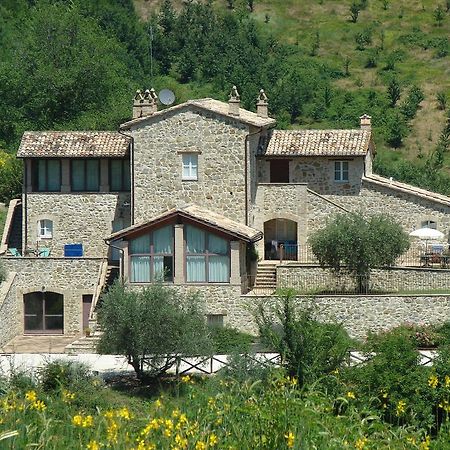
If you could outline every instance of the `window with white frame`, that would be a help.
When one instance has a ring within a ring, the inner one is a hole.
[[[182,180],[198,180],[198,154],[191,153],[187,154],[182,154]]]
[[[335,161],[334,164],[334,180],[338,182],[342,182],[349,181],[349,162],[347,161]]]
[[[51,220],[47,219],[43,219],[38,222],[38,237],[44,239],[48,239],[52,238],[53,232],[53,223]]]
[[[211,327],[223,327],[224,325],[224,315],[222,314],[208,314],[207,317],[207,325]]]

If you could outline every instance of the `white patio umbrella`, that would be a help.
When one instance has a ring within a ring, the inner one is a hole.
[[[424,227],[413,231],[408,234],[412,237],[415,237],[422,240],[425,240],[426,244],[426,252],[427,250],[427,244],[429,240],[435,241],[439,241],[444,239],[444,234],[436,229]]]

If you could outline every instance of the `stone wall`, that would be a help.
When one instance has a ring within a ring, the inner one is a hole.
[[[249,131],[249,127],[232,118],[227,118],[187,107],[162,118],[157,117],[149,124],[140,125],[131,129],[134,138],[135,208],[135,223],[143,222],[166,210],[189,203],[196,203],[245,224],[245,138]],[[182,153],[198,153],[198,180],[182,180]]]
[[[448,237],[450,229],[450,207],[429,199],[420,198],[412,193],[404,193],[387,186],[379,186],[364,180],[360,195],[354,196],[327,195],[326,198],[349,210],[366,214],[373,214],[377,213],[389,215],[401,223],[405,230],[409,232],[422,227],[422,222],[428,220],[437,221],[437,228]],[[314,228],[322,227],[326,224],[326,219],[339,211],[336,207],[325,201],[315,200],[308,196],[309,224],[314,224]]]
[[[334,169],[334,162],[340,158],[314,157],[285,157],[289,160],[289,177],[290,183],[306,183],[310,189],[324,195],[357,195],[361,187],[361,179],[364,174],[364,157],[344,158],[341,159],[349,162],[349,182],[336,182],[334,179],[335,174]],[[258,181],[261,183],[270,183],[270,159],[260,158],[258,161]]]
[[[23,294],[38,291],[56,292],[64,295],[64,335],[79,336],[82,331],[82,295],[93,295],[98,282],[100,267],[102,260],[98,258],[88,259],[40,258],[1,258],[3,265],[8,273],[16,272],[14,283],[8,294],[5,305],[0,311],[0,323],[8,317],[9,323],[6,330],[0,327],[0,345],[4,344],[14,336],[23,334],[24,330],[23,319]]]
[[[450,270],[444,269],[412,268],[401,268],[395,267],[387,269],[375,269],[371,271],[370,278],[370,289],[374,291],[385,292],[402,292],[424,290],[442,290],[450,288]],[[351,291],[356,289],[356,283],[353,277],[345,274],[337,276],[333,275],[331,271],[315,266],[297,266],[292,264],[277,267],[277,279],[278,287],[285,288],[294,288],[303,291],[317,291],[324,290],[337,292],[345,290]]]
[[[298,306],[313,307],[318,320],[325,322],[341,323],[351,336],[358,339],[365,339],[369,332],[382,332],[403,324],[429,325],[442,323],[449,320],[450,314],[450,296],[354,296],[335,296],[297,297],[295,301]],[[238,313],[247,318],[245,332],[257,333],[256,323],[252,320],[253,312],[258,305],[263,304],[270,308],[276,299],[269,297],[246,296],[242,298],[241,309]]]
[[[51,256],[60,257],[64,255],[64,244],[82,243],[85,257],[105,257],[108,249],[104,241],[112,232],[112,222],[120,217],[124,218],[125,223],[130,223],[130,193],[72,193],[68,194],[56,193],[28,193],[26,202],[28,215],[27,228],[27,247],[33,249],[37,247],[49,247],[51,251]],[[38,228],[38,222],[42,219],[49,219],[53,221],[53,237],[49,239],[41,239],[37,244]]]
[[[16,301],[17,279],[17,274],[14,272],[9,272],[6,280],[2,283],[0,283],[0,347],[7,342],[14,338],[17,332],[17,319],[19,316],[20,303]]]

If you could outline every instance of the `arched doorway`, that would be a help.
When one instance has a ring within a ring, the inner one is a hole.
[[[24,329],[25,333],[40,334],[63,334],[63,307],[64,299],[63,295],[54,292],[40,291],[24,294]]]
[[[280,252],[281,244],[283,244],[283,260],[297,260],[298,249],[297,240],[297,223],[293,220],[279,218],[281,219],[274,219],[264,222],[265,260],[276,260],[280,259]]]

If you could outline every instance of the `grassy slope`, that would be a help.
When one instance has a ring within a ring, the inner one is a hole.
[[[3,206],[0,206],[0,240],[3,233],[4,224],[6,219],[7,209],[3,208]]]
[[[368,7],[360,13],[357,23],[351,23],[349,10],[350,0],[255,0],[254,17],[270,32],[276,35],[280,40],[295,43],[309,52],[317,31],[320,37],[320,46],[317,57],[338,67],[343,67],[345,58],[350,58],[350,77],[336,81],[337,86],[352,90],[363,88],[386,90],[386,72],[382,70],[385,55],[398,49],[404,53],[403,60],[397,64],[398,77],[404,85],[416,84],[422,88],[426,97],[412,124],[412,128],[403,148],[397,151],[403,158],[414,159],[419,153],[426,154],[435,146],[445,119],[444,112],[438,110],[435,98],[438,91],[445,91],[450,99],[450,56],[435,58],[435,49],[422,50],[418,47],[409,47],[399,42],[400,36],[410,33],[418,26],[430,38],[447,37],[450,29],[450,13],[447,13],[442,26],[437,27],[433,13],[438,3],[434,0],[391,0],[387,10],[383,9],[382,0],[368,0]],[[354,36],[368,27],[372,27],[372,43],[368,48],[381,47],[381,34],[384,33],[384,49],[380,55],[378,67],[370,69],[364,68],[367,57],[367,51],[357,51]],[[147,17],[159,7],[163,0],[135,0],[136,9],[143,18]],[[225,8],[226,0],[216,0],[215,5],[219,8]],[[379,146],[378,151],[391,153],[393,158],[400,157],[389,150]],[[172,0],[175,6],[180,5],[182,0]],[[266,14],[269,16],[269,24],[265,23]]]

